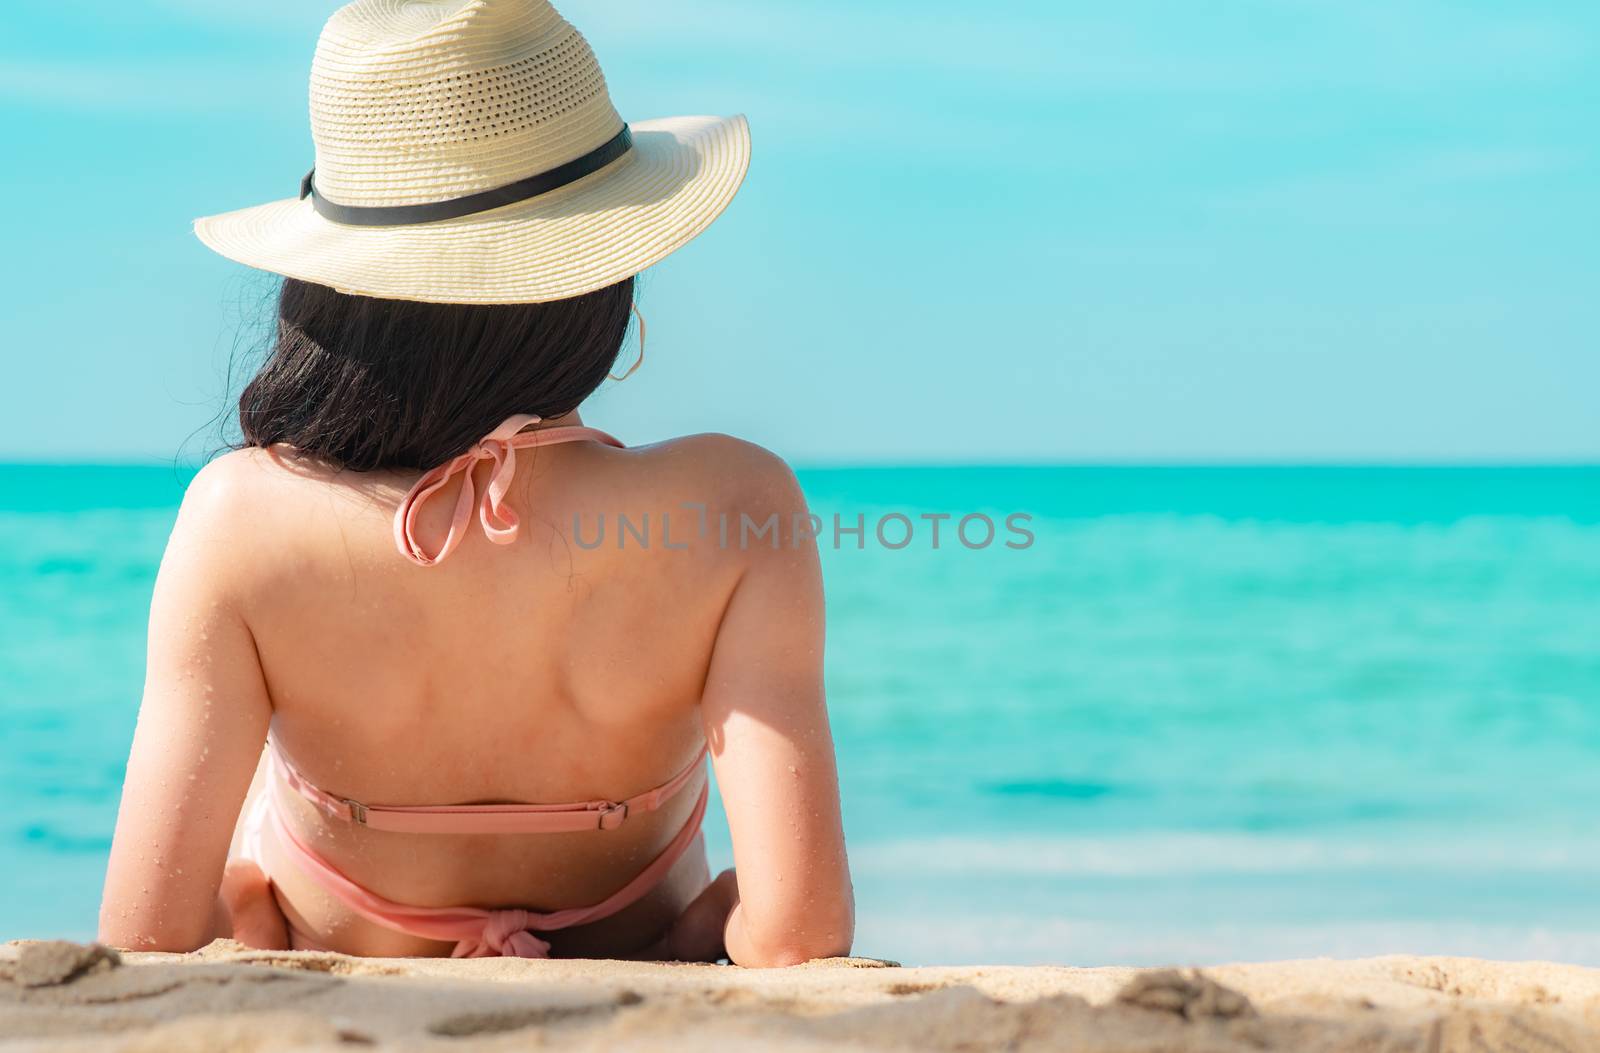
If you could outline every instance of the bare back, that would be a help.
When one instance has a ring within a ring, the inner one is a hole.
[[[826,716],[803,719],[786,747],[769,741],[782,722],[741,712],[753,677],[771,677],[762,691],[782,700],[813,693],[820,714],[821,610],[815,551],[784,530],[779,545],[719,543],[719,517],[791,518],[804,508],[789,472],[765,451],[719,436],[699,436],[635,450],[581,441],[522,453],[507,499],[522,520],[515,542],[498,546],[474,528],[446,562],[419,568],[395,551],[393,511],[417,473],[337,473],[283,451],[245,450],[221,458],[186,505],[195,574],[207,575],[213,618],[174,610],[175,632],[202,637],[168,659],[154,636],[165,626],[160,591],[152,618],[151,678],[199,673],[204,707],[246,705],[219,692],[225,673],[208,668],[209,634],[242,631],[256,655],[265,710],[254,715],[311,779],[334,794],[389,804],[551,802],[624,797],[664,781],[694,758],[709,736],[737,850],[792,836],[790,813],[815,810],[815,788],[797,789],[799,757],[826,786],[820,837],[843,859]],[[348,876],[386,898],[422,906],[514,904],[544,910],[589,904],[626,883],[681,829],[696,796],[689,792],[616,831],[528,835],[418,836],[379,832],[335,820],[259,776],[249,792],[274,794],[289,821]],[[651,895],[614,917],[551,937],[559,954],[638,954],[710,880],[698,844]],[[333,948],[361,954],[434,954],[449,949],[368,924],[283,867],[276,893],[291,922]],[[418,534],[443,538],[460,481],[423,508]],[[205,728],[166,728],[174,718],[151,714],[149,686],[139,735],[206,738]],[[125,800],[117,851],[141,828]],[[241,753],[256,733],[245,732],[226,747]],[[751,737],[735,761],[729,735]],[[136,742],[129,793],[142,764]],[[730,642],[730,624],[751,626]]]

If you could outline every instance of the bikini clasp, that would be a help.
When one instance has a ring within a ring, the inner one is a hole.
[[[367,806],[356,800],[348,798],[341,798],[340,802],[348,808],[351,821],[363,825],[367,824]]]
[[[628,818],[629,806],[626,802],[606,802],[599,807],[598,812],[597,830],[612,830],[618,828]]]

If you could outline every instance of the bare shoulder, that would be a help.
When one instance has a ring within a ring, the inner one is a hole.
[[[275,564],[284,553],[286,539],[308,534],[312,526],[329,518],[340,487],[328,485],[336,479],[332,470],[290,463],[268,450],[245,447],[216,457],[199,470],[187,487],[169,549],[169,556],[180,544],[190,558],[215,560],[217,573],[226,570],[229,577],[238,577],[251,567],[256,573]]]
[[[153,611],[177,606],[189,610],[210,610],[223,603],[234,609],[240,598],[245,569],[255,563],[257,545],[252,538],[263,529],[258,513],[271,504],[261,490],[266,467],[258,462],[259,451],[233,451],[209,462],[197,472],[187,487],[161,563]]]
[[[313,470],[290,470],[269,451],[257,448],[244,448],[231,451],[213,459],[200,469],[187,487],[180,515],[180,526],[205,529],[234,529],[277,518],[292,511],[293,494],[306,492],[305,478],[326,474]]]
[[[234,450],[213,459],[199,470],[186,488],[179,519],[179,529],[206,530],[227,527],[234,519],[247,518],[265,499],[263,492],[270,470],[264,450],[246,448]]]
[[[800,559],[811,547],[815,532],[803,492],[792,469],[781,457],[757,444],[718,432],[687,436],[631,450],[638,470],[634,477],[651,507],[660,510],[672,524],[688,523],[675,536],[688,535],[694,548],[719,565],[742,572],[756,561]]]
[[[651,463],[651,471],[660,482],[686,495],[700,494],[707,503],[744,506],[740,510],[753,513],[759,510],[785,512],[804,508],[804,498],[793,470],[780,456],[755,443],[722,433],[701,433],[636,448],[640,456]]]

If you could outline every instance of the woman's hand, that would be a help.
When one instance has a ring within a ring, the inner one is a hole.
[[[214,937],[232,939],[254,949],[265,950],[290,950],[287,921],[273,893],[270,881],[257,863],[249,860],[234,858],[226,863],[218,898]]]
[[[640,957],[649,961],[718,962],[727,957],[723,934],[727,919],[738,902],[738,888],[734,869],[728,869],[719,874],[683,912],[661,939]]]

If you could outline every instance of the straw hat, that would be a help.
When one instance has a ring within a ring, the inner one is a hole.
[[[317,166],[302,184],[300,196],[196,221],[196,235],[222,255],[257,268],[373,297],[459,303],[524,303],[566,298],[614,284],[656,263],[703,231],[732,200],[749,166],[749,132],[744,118],[678,117],[624,123],[610,101],[602,73],[586,40],[545,0],[356,0],[335,13],[322,33],[312,66],[309,103]]]

